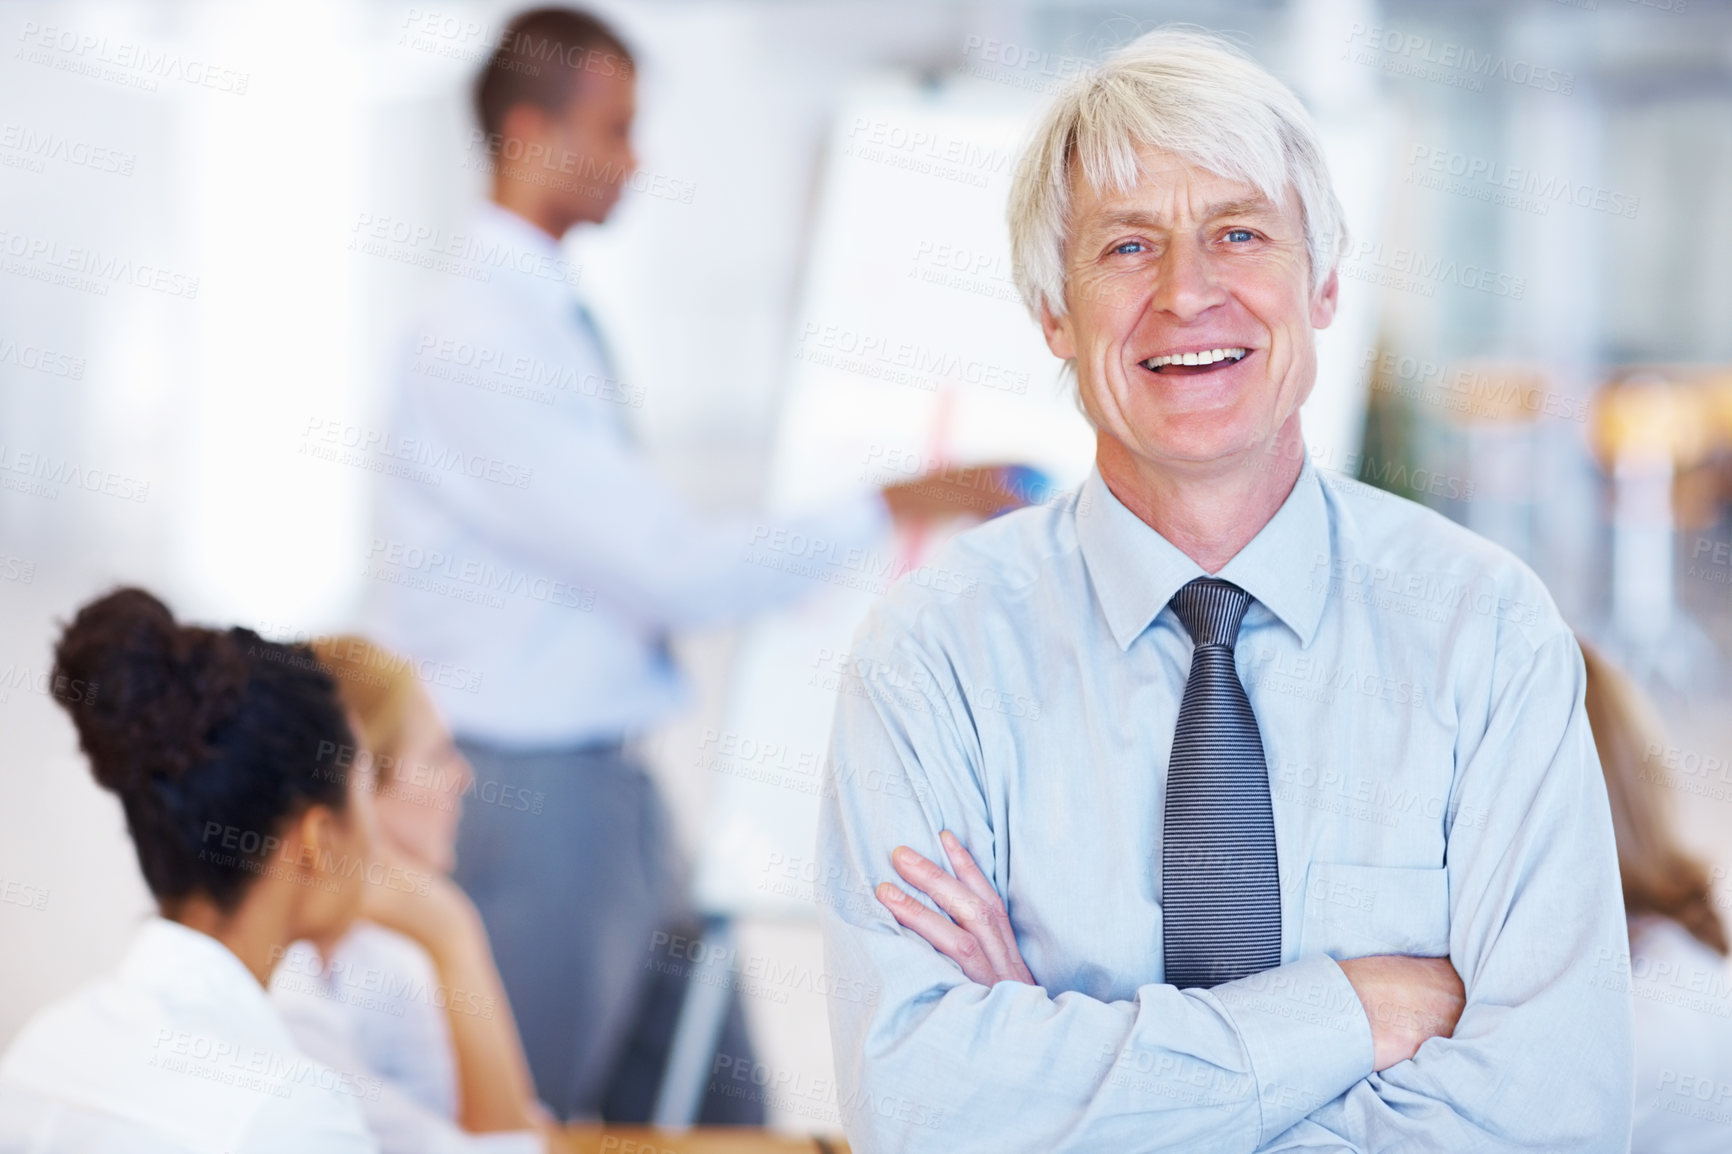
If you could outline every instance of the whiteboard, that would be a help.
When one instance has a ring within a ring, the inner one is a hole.
[[[870,484],[905,479],[933,466],[1020,460],[1044,470],[1061,491],[1082,482],[1093,460],[1094,435],[1076,407],[1073,391],[1013,287],[1004,209],[1011,173],[1041,99],[980,80],[935,84],[885,76],[859,86],[845,100],[831,134],[771,475],[771,511],[802,512]],[[749,627],[741,640],[720,733],[706,736],[699,762],[710,771],[709,819],[696,864],[695,897],[706,912],[797,918],[814,915],[814,844],[823,765],[838,694],[860,683],[846,674],[850,641],[864,616],[888,584],[874,575],[920,565],[965,522],[943,531],[879,541],[855,588],[815,583],[815,596]],[[1329,350],[1320,349],[1319,386],[1306,408],[1309,440],[1336,446],[1358,443],[1366,374],[1351,362],[1368,333],[1334,333]],[[1309,427],[1316,408],[1322,427]]]

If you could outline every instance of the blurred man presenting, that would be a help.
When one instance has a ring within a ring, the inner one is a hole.
[[[640,456],[625,416],[641,393],[620,383],[558,242],[573,225],[605,222],[633,169],[634,63],[622,40],[595,17],[548,8],[514,18],[476,86],[477,111],[488,149],[497,159],[491,195],[463,241],[477,276],[455,277],[413,334],[395,392],[394,434],[438,454],[458,453],[466,467],[446,470],[435,485],[402,480],[387,484],[369,572],[377,579],[375,625],[384,643],[421,659],[477,777],[461,824],[457,878],[482,911],[542,1097],[564,1117],[648,1118],[683,989],[671,960],[651,955],[656,932],[687,927],[686,885],[662,800],[624,743],[665,721],[686,702],[687,688],[667,651],[670,630],[729,622],[794,600],[815,588],[809,575],[744,562],[746,546],[768,536],[764,519],[726,523],[694,516]],[[994,488],[993,470],[963,470],[866,494],[814,517],[774,526],[826,542],[829,557],[879,542],[892,518],[919,521],[975,504]],[[758,1121],[761,1103],[712,1094],[702,1121]],[[747,1046],[736,1003],[720,1046],[741,1058]]]
[[[1054,353],[1072,365],[1097,439],[1096,468],[1073,501],[1012,514],[955,540],[941,563],[980,577],[973,598],[903,586],[873,609],[851,651],[856,662],[925,692],[865,693],[840,700],[830,763],[850,769],[824,797],[819,863],[829,971],[883,991],[867,1005],[831,1000],[843,1117],[857,1148],[871,1150],[1459,1152],[1628,1150],[1633,1093],[1627,947],[1608,802],[1583,707],[1584,665],[1573,636],[1534,573],[1500,549],[1421,507],[1343,479],[1324,484],[1304,452],[1299,411],[1317,379],[1315,332],[1334,317],[1344,228],[1313,126],[1292,93],[1220,39],[1162,30],[1128,45],[1053,101],[1015,175],[1009,211],[1017,280]]]

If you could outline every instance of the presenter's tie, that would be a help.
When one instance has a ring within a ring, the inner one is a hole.
[[[1165,981],[1181,988],[1207,988],[1277,966],[1281,958],[1281,902],[1272,807],[1260,731],[1234,664],[1234,647],[1251,595],[1229,582],[1201,577],[1181,588],[1169,602],[1195,645],[1179,715],[1167,773],[1162,859]]]
[[[583,395],[601,397],[607,402],[600,406],[607,414],[627,444],[635,448],[641,447],[637,429],[630,415],[625,388],[618,380],[616,366],[608,343],[589,309],[580,301],[575,301],[575,313],[578,329],[595,351],[601,366],[601,379],[586,379],[582,384]]]

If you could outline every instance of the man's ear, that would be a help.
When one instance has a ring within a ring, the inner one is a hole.
[[[551,119],[545,110],[534,104],[526,102],[519,102],[508,109],[502,119],[500,127],[501,142],[514,139],[527,144],[541,141],[550,131]]]
[[[1042,332],[1050,351],[1062,360],[1073,360],[1076,354],[1071,324],[1071,317],[1068,312],[1062,316],[1054,316],[1047,304],[1043,302],[1039,310],[1039,316]]]
[[[1338,306],[1339,284],[1338,270],[1332,268],[1324,283],[1313,294],[1310,311],[1310,321],[1314,329],[1325,329],[1331,324]]]

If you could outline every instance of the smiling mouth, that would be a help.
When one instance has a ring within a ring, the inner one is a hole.
[[[1141,362],[1142,366],[1153,372],[1165,375],[1194,375],[1219,371],[1239,362],[1249,355],[1252,350],[1241,347],[1225,347],[1213,349],[1159,356]]]

